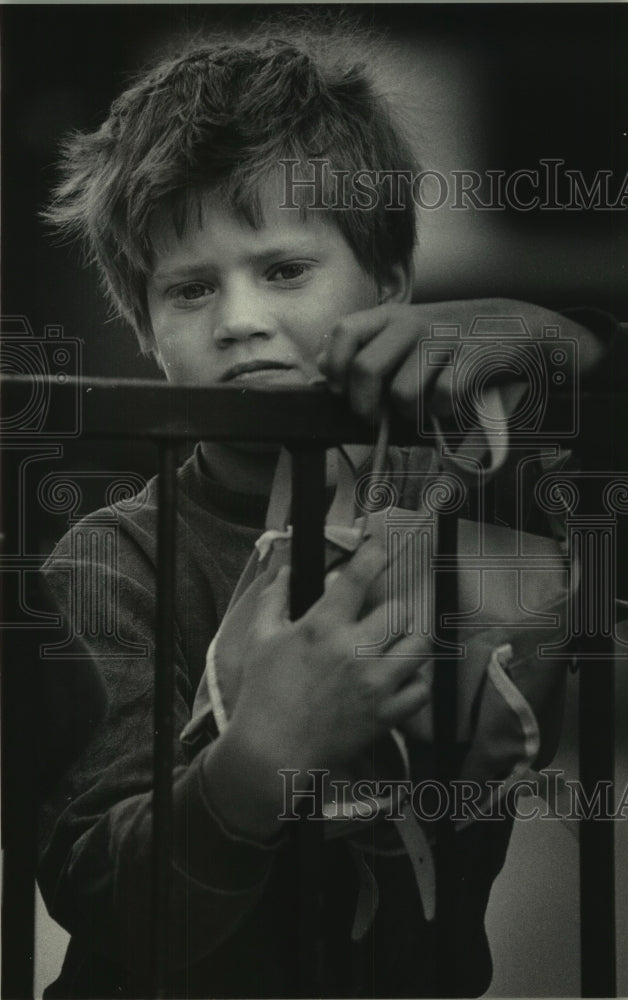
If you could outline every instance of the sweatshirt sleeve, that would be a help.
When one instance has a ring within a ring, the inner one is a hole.
[[[58,648],[73,665],[74,676],[83,668],[96,676],[106,699],[104,718],[90,726],[88,745],[62,774],[51,781],[41,813],[39,882],[50,914],[71,933],[91,942],[93,948],[127,968],[148,970],[151,908],[151,879],[155,577],[152,561],[133,540],[120,531],[116,556],[105,543],[106,525],[87,518],[63,539],[44,569],[45,587],[67,633]],[[190,763],[176,738],[189,718],[193,687],[177,634],[174,715],[175,745],[174,798],[174,847],[171,874],[172,911],[170,961],[172,968],[188,965],[204,957],[225,940],[260,898],[281,839],[271,843],[253,843],[228,832],[212,808],[204,777],[204,764],[214,745],[205,746]],[[45,672],[51,707],[63,700],[64,691],[55,691],[55,661],[60,685],[67,676],[60,659],[50,660]],[[64,725],[81,720],[81,704],[77,699],[63,711]]]

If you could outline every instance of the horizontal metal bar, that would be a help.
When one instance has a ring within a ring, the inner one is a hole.
[[[282,442],[286,444],[329,443],[372,443],[377,429],[351,414],[346,403],[322,386],[298,388],[245,388],[226,385],[207,387],[171,385],[163,381],[93,378],[68,378],[62,383],[29,376],[10,376],[1,378],[5,414],[28,412],[30,394],[43,392],[53,428],[69,428],[68,436],[189,440]],[[417,443],[417,432],[410,424],[404,423],[396,427],[398,443]],[[23,439],[29,435],[28,425],[19,428],[15,435]],[[45,427],[33,427],[32,435],[40,440]],[[11,427],[5,419],[5,434],[11,437]],[[57,433],[56,441],[65,435]]]
[[[163,381],[80,377],[66,378],[63,382],[40,376],[1,376],[0,381],[4,407],[3,436],[5,440],[50,437],[57,441],[65,437],[147,438],[151,439],[280,442],[288,444],[374,443],[377,429],[372,422],[360,420],[350,410],[348,403],[321,385],[292,388],[248,388],[226,385],[208,387],[172,385]],[[436,438],[429,428],[421,428],[418,415],[416,420],[391,419],[390,443],[436,445]],[[587,407],[587,419],[595,421],[597,411],[605,427],[608,421],[609,394],[580,393],[580,402]],[[517,445],[539,445],[539,435],[531,432],[528,442],[518,430]],[[556,432],[551,441],[572,441],[574,434]],[[29,405],[38,419],[19,421],[16,415],[29,412]],[[36,392],[39,396],[35,407],[33,397]],[[50,416],[50,431],[45,423]]]

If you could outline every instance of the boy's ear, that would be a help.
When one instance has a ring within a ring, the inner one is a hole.
[[[414,280],[414,266],[412,256],[409,260],[400,262],[392,265],[389,275],[383,280],[379,280],[379,302],[384,303],[388,302],[409,303],[412,299]]]

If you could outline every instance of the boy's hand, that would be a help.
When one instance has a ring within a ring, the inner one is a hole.
[[[226,732],[274,768],[341,768],[350,764],[358,754],[382,733],[417,711],[430,696],[426,686],[416,675],[420,659],[429,653],[424,641],[408,636],[395,644],[394,651],[405,656],[357,657],[356,647],[380,642],[386,631],[386,605],[381,605],[360,618],[367,594],[374,581],[386,570],[385,553],[376,543],[367,542],[329,585],[325,594],[296,623],[288,620],[288,570],[284,567],[255,604],[246,639],[247,656],[233,714]]]
[[[580,372],[587,373],[602,356],[602,347],[593,333],[569,319],[538,306],[506,299],[488,299],[418,304],[389,303],[345,317],[332,332],[327,350],[319,356],[319,366],[333,390],[347,394],[355,413],[367,419],[378,419],[383,401],[389,401],[398,412],[409,419],[416,419],[419,399],[431,396],[431,411],[444,421],[455,416],[452,387],[455,363],[421,365],[420,343],[433,337],[434,327],[448,327],[459,330],[462,339],[468,335],[475,320],[491,318],[495,342],[501,341],[497,319],[506,318],[503,341],[508,342],[508,328],[512,329],[512,321],[522,319],[531,335],[530,342],[537,341],[542,351],[547,352],[556,348],[556,340],[543,339],[545,327],[558,327],[561,339],[575,340]],[[493,372],[492,385],[517,380],[517,351],[522,359],[519,375],[527,370],[525,353],[530,350],[524,338],[514,337],[509,347],[509,365]],[[573,384],[576,371],[564,371],[567,387]],[[490,355],[491,339],[486,339],[487,349]]]

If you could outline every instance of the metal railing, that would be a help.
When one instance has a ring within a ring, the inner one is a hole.
[[[173,387],[148,381],[70,378],[61,383],[39,378],[39,383],[55,397],[51,404],[60,410],[78,408],[81,436],[91,438],[153,440],[158,450],[158,542],[155,697],[153,938],[156,998],[164,995],[166,942],[168,931],[168,874],[171,844],[173,733],[172,703],[174,684],[173,625],[177,448],[192,440],[276,442],[287,446],[293,455],[293,518],[291,612],[297,618],[322,593],[324,573],[325,449],[337,443],[373,443],[374,429],[351,415],[343,402],[318,386],[302,390]],[[24,661],[10,628],[5,631],[4,694],[4,772],[3,995],[6,999],[32,997],[34,938],[33,912],[34,900],[36,800],[35,795],[36,747],[26,725],[34,675],[31,664]],[[580,863],[582,996],[615,996],[614,824],[589,817],[581,821]],[[585,792],[592,795],[599,782],[614,782],[614,668],[612,634],[595,635],[597,655],[580,663],[580,776]],[[450,780],[450,750],[456,733],[456,659],[439,659],[435,675],[434,710],[436,754],[443,780]],[[301,823],[301,903],[300,908],[302,969],[314,968],[306,956],[317,930],[316,856],[321,847],[318,824]],[[455,908],[444,859],[451,845],[454,824],[447,820],[440,826],[437,877],[438,960],[446,972]],[[5,413],[19,413],[37,380],[30,376],[3,377],[1,382]],[[457,590],[453,573],[436,574],[436,629],[454,611]],[[456,555],[456,516],[439,514],[439,554]],[[423,438],[412,425],[392,421],[391,443],[434,446],[433,438]],[[10,425],[4,444],[5,513],[10,513],[12,450],[25,436],[13,437]],[[607,422],[604,397],[588,398],[589,420]],[[299,996],[316,995],[316,985],[307,979],[295,985]],[[584,446],[584,463],[593,467],[592,447]],[[4,551],[5,568],[11,565],[11,542]],[[611,461],[597,449],[597,462]],[[442,980],[442,995],[447,995],[447,979]]]

